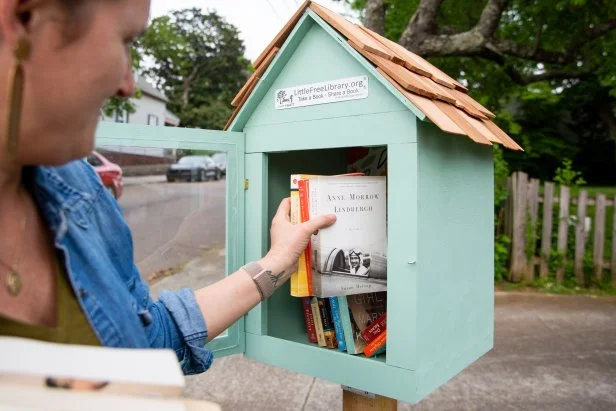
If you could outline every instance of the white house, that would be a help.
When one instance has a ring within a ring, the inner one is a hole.
[[[136,110],[134,113],[115,113],[111,116],[101,115],[101,121],[158,126],[168,126],[175,127],[179,126],[180,120],[176,115],[167,109],[167,105],[169,101],[165,95],[140,76],[135,76],[137,87],[142,91],[142,96],[140,99],[132,98],[130,99]],[[164,150],[157,148],[100,147],[106,150],[118,152],[152,156],[167,156],[170,154],[169,150]]]

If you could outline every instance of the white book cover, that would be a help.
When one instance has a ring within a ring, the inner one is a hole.
[[[0,337],[0,384],[7,383],[28,386],[58,388],[135,395],[145,395],[161,397],[179,397],[185,390],[185,381],[175,353],[169,349],[136,349],[84,346],[46,342],[16,337]]]
[[[330,227],[321,230],[312,239],[312,275],[313,291],[315,296],[326,297],[386,291],[387,283],[387,212],[386,177],[352,176],[318,177],[309,179],[309,216],[314,216],[333,213],[338,217],[336,223]]]

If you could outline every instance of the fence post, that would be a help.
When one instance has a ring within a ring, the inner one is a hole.
[[[527,191],[528,195],[527,199],[530,228],[532,231],[530,238],[525,238],[525,240],[530,242],[530,244],[525,244],[525,256],[526,254],[526,250],[530,247],[534,251],[527,262],[527,266],[525,280],[531,283],[534,279],[535,269],[536,233],[537,229],[536,226],[538,213],[539,197],[539,180],[535,179],[531,179]]]
[[[527,206],[528,176],[522,172],[518,172],[513,175],[512,185],[513,189],[513,231],[511,261],[510,272],[509,276],[511,281],[516,282],[520,281],[526,270],[525,234]]]
[[[593,257],[594,273],[598,282],[601,282],[603,278],[604,256],[605,221],[606,207],[606,196],[600,192],[596,198],[594,234],[593,251]]]
[[[586,242],[585,222],[586,218],[586,211],[588,199],[588,194],[586,190],[582,190],[579,195],[577,207],[577,221],[575,235],[575,261],[574,263],[576,279],[579,286],[584,286],[585,282],[584,273],[584,258]]]
[[[553,208],[554,184],[551,182],[546,182],[544,186],[543,205],[543,214],[542,237],[541,241],[540,272],[540,276],[543,278],[547,278],[549,271],[549,262],[551,251]]]
[[[562,258],[562,262],[556,273],[556,280],[559,284],[564,278],[564,273],[566,261],[566,255],[568,232],[569,202],[570,192],[570,188],[566,186],[560,186],[560,193],[559,220],[559,224],[557,245],[557,249]]]

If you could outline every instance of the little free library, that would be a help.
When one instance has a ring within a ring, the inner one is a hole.
[[[306,1],[254,62],[255,71],[231,103],[236,108],[223,131],[101,123],[97,132],[97,145],[128,146],[221,151],[227,153],[226,207],[226,271],[230,274],[248,262],[261,258],[269,247],[269,225],[282,198],[292,196],[296,222],[321,212],[339,212],[338,223],[314,236],[291,281],[208,345],[218,357],[239,353],[259,361],[401,401],[417,403],[492,349],[494,340],[493,145],[498,144],[515,151],[523,149],[493,122],[495,115],[471,98],[466,87],[417,55],[311,1]]]

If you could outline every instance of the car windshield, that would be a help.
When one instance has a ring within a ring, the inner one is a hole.
[[[201,157],[193,156],[186,156],[188,157],[184,157],[179,160],[178,164],[189,165],[198,164],[203,162],[202,158]]]

